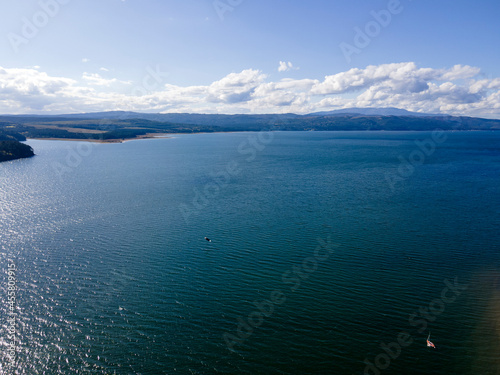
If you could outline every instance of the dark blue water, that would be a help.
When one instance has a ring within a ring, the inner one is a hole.
[[[500,132],[413,133],[393,132],[278,132],[182,135],[172,138],[108,144],[30,140],[37,157],[0,164],[0,299],[2,374],[463,374],[500,374]],[[16,304],[9,304],[9,269]],[[436,349],[425,347],[429,332]]]

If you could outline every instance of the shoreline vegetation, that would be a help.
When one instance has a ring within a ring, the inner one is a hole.
[[[305,115],[287,114],[242,115],[190,114],[175,113],[165,114],[125,112],[121,111],[64,115],[0,115],[0,162],[33,156],[33,151],[30,146],[21,143],[28,138],[33,139],[100,142],[104,143],[119,143],[130,140],[141,139],[149,139],[174,134],[257,131],[430,131],[439,129],[445,131],[488,130],[500,130],[500,120],[416,113],[394,108],[353,108],[344,110],[314,113]]]
[[[33,150],[30,146],[20,142],[16,140],[4,140],[0,142],[0,162],[15,160],[23,158],[27,158],[31,157],[35,155]]]

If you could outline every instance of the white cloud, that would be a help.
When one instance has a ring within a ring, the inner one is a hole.
[[[352,69],[327,76],[322,80],[308,78],[272,80],[263,72],[255,69],[247,69],[237,73],[231,73],[207,85],[191,86],[181,86],[160,82],[152,88],[143,88],[141,81],[134,84],[94,73],[85,72],[80,82],[68,78],[51,76],[39,69],[14,69],[0,68],[0,113],[60,113],[120,110],[170,112],[225,113],[281,113],[288,112],[303,113],[352,107],[396,107],[414,111],[500,118],[500,78],[484,78],[479,69],[475,67],[457,65],[446,69],[422,68],[411,62],[407,62]]]
[[[497,79],[484,79],[477,81],[472,81],[470,85],[470,91],[473,93],[477,93],[482,92],[485,90],[494,89],[499,90],[500,88],[500,78],[495,78]]]
[[[480,69],[476,67],[472,67],[467,65],[466,66],[460,65],[454,65],[451,69],[447,70],[443,70],[441,75],[440,80],[450,80],[465,79],[473,77],[480,73]]]
[[[85,63],[89,62],[91,60],[87,58],[82,58],[82,62]]]
[[[294,65],[290,62],[288,62],[280,61],[279,64],[278,70],[279,72],[283,72],[293,70],[298,70],[299,68],[292,66]]]
[[[436,75],[433,70],[425,69],[417,69],[413,62],[405,63],[384,64],[376,66],[372,65],[362,69],[354,68],[347,71],[325,77],[324,81],[319,83],[312,88],[312,93],[321,95],[336,94],[340,94],[358,91],[372,87],[379,84],[384,83],[391,85],[395,89],[412,91],[413,90],[421,90],[425,88],[425,83],[431,79]]]
[[[249,101],[257,87],[263,82],[266,76],[257,70],[248,69],[238,73],[232,73],[220,80],[212,83],[208,88],[207,93],[208,91],[207,100],[210,102],[214,102],[233,103]]]
[[[84,72],[82,76],[82,79],[91,85],[104,86],[109,86],[116,83],[126,84],[130,84],[132,82],[126,81],[121,81],[115,78],[109,79],[104,78],[98,74],[96,73],[92,73]]]
[[[48,104],[60,97],[63,97],[76,82],[72,79],[59,77],[52,77],[45,73],[34,69],[6,69],[0,67],[0,111],[4,111],[4,107],[6,107],[5,113],[13,110],[17,113],[38,111],[42,111]]]

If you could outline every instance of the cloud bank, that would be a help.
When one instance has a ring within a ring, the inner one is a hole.
[[[368,66],[362,69],[356,68],[326,76],[322,79],[290,79],[270,80],[268,75],[257,69],[247,69],[237,73],[233,72],[208,85],[200,86],[176,86],[168,83],[168,75],[153,71],[139,83],[103,77],[97,73],[84,72],[79,80],[49,75],[38,68],[0,68],[0,114],[48,114],[122,110],[156,112],[227,113],[305,113],[353,107],[396,107],[418,112],[437,113],[495,118],[500,118],[500,78],[487,78],[476,67],[460,65],[438,69],[418,66],[412,62]]]

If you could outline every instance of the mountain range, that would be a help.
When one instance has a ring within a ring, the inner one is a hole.
[[[120,111],[55,115],[0,115],[0,132],[20,135],[29,138],[79,139],[113,141],[147,136],[152,133],[179,133],[269,130],[292,131],[356,130],[417,131],[440,129],[445,130],[500,130],[500,120],[438,114],[418,113],[396,108],[350,108],[325,112],[319,112],[302,115],[289,113],[285,114],[241,114],[229,115],[225,114],[157,113],[143,113]]]

